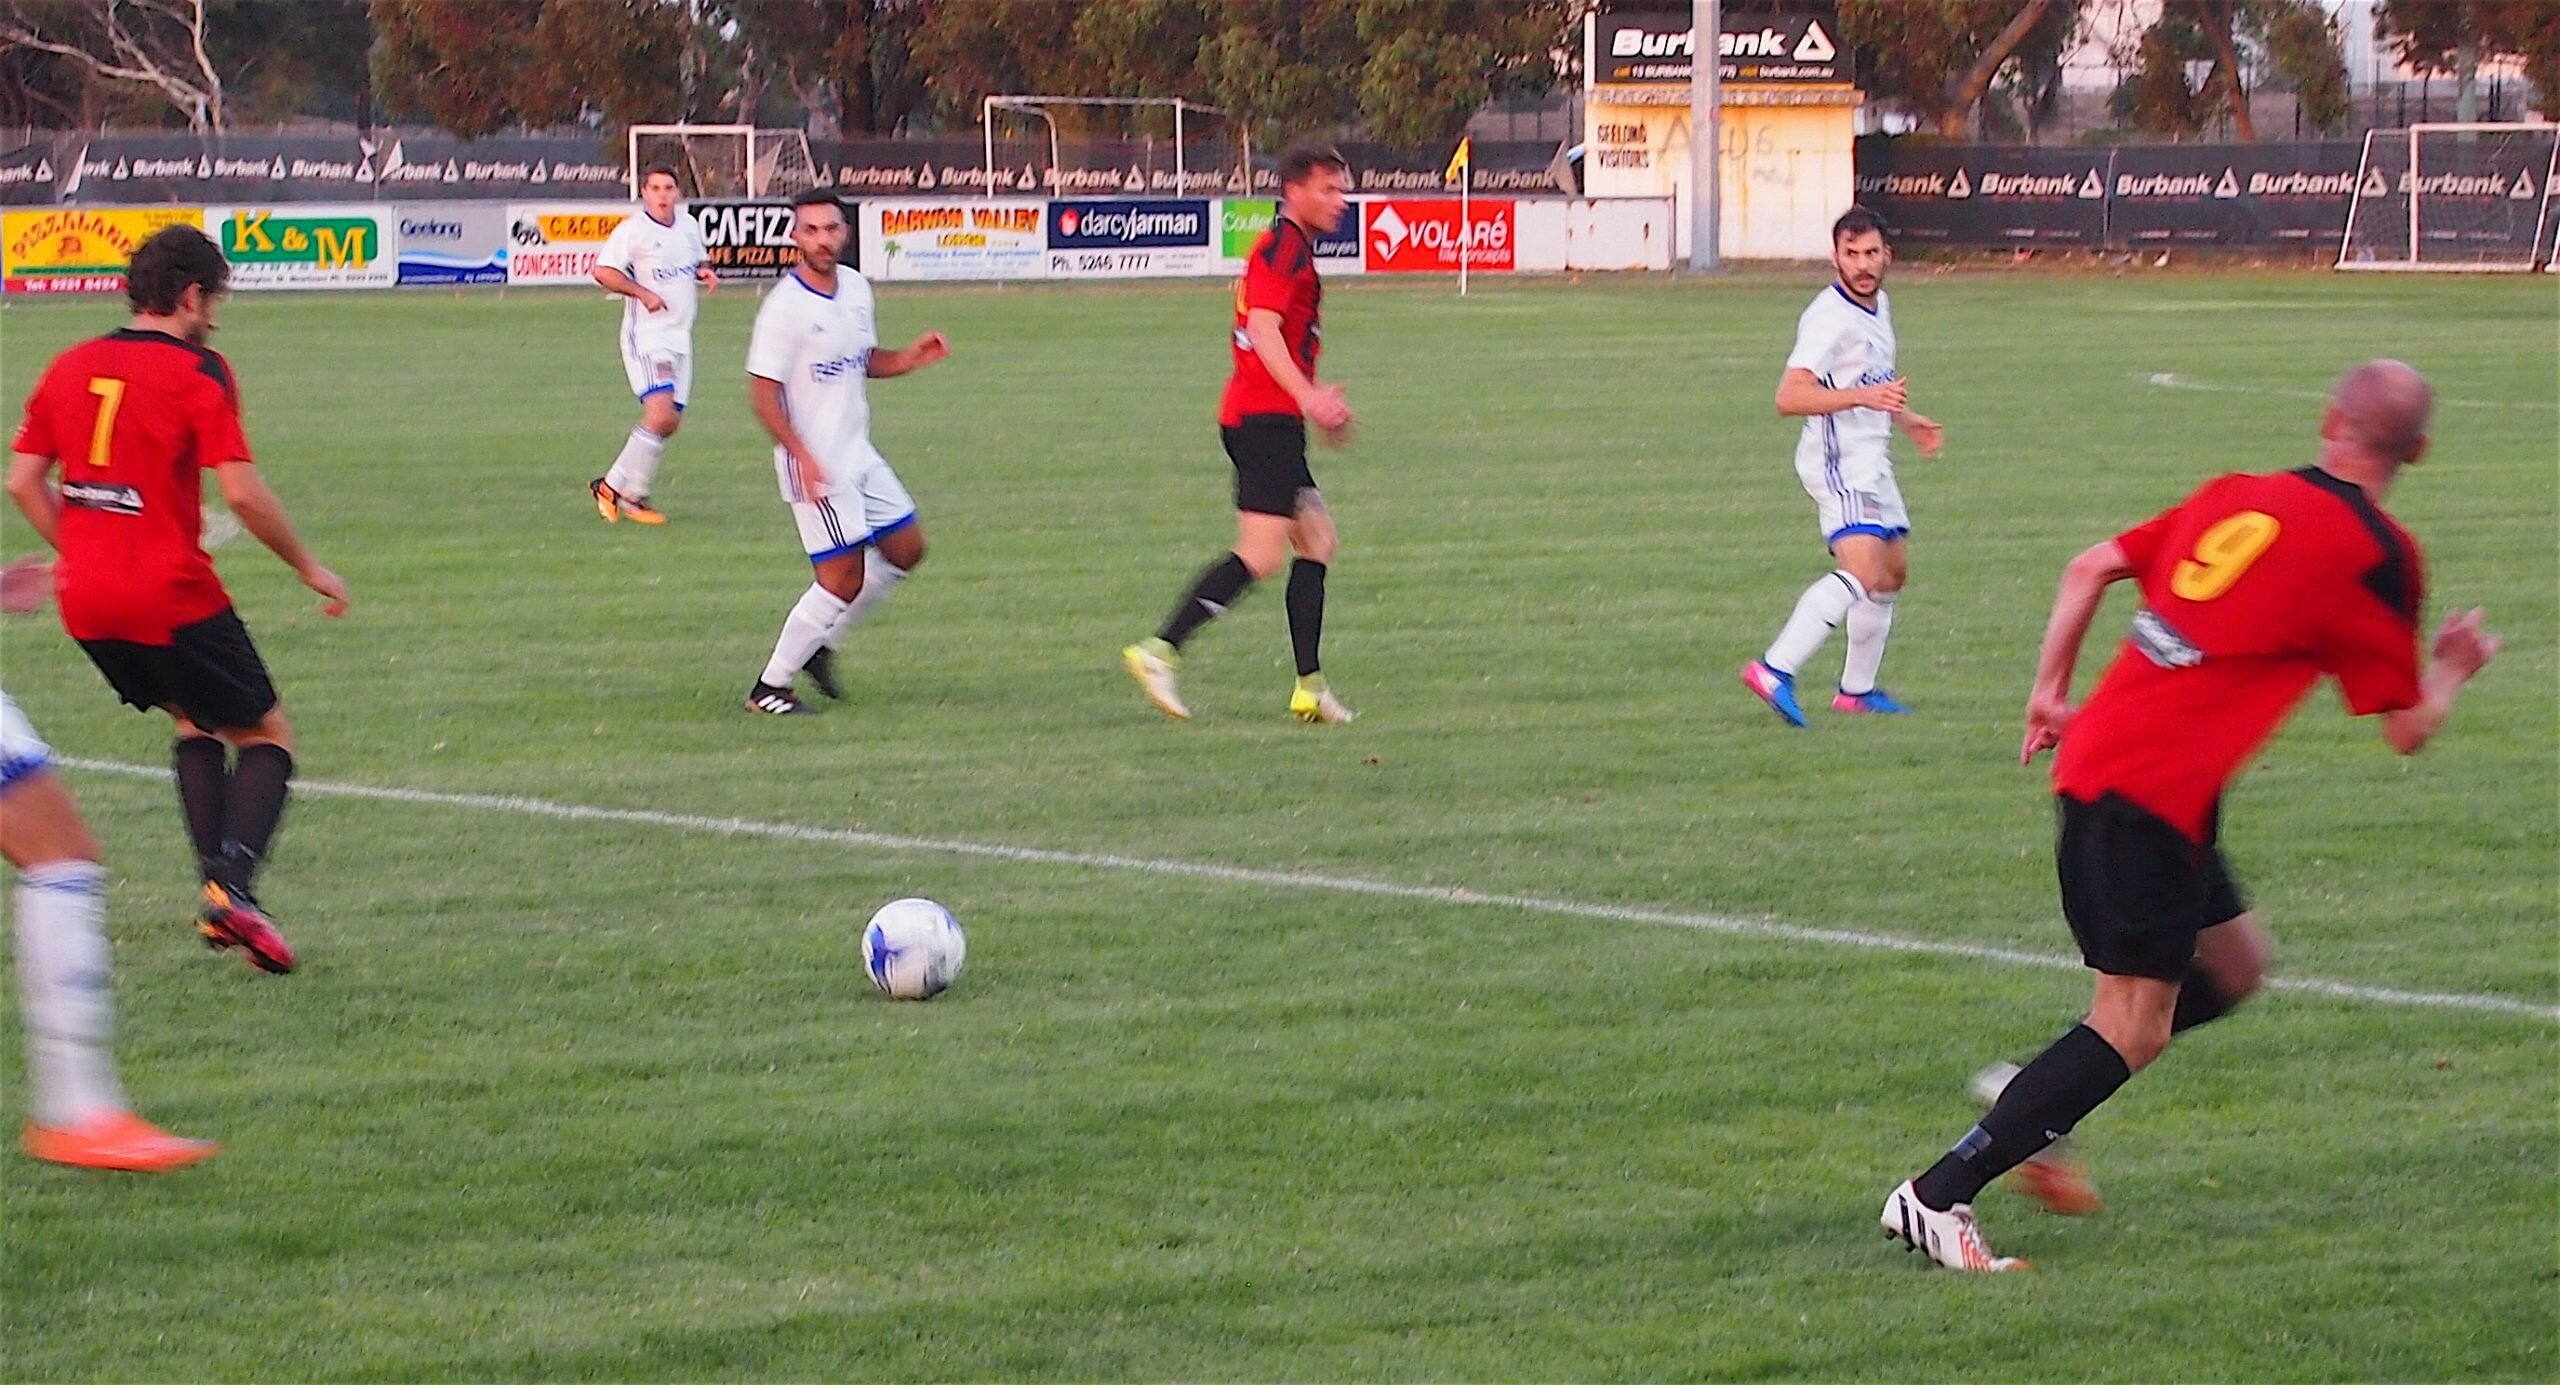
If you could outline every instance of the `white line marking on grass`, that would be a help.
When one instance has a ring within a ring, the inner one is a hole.
[[[2204,382],[2168,372],[2154,372],[2147,376],[2147,383],[2152,387],[2187,391],[2257,395],[2321,401],[2325,403],[2330,397],[2327,392]],[[2439,406],[2547,411],[2560,409],[2560,403],[2535,400],[2478,400],[2438,396],[2433,402]]]
[[[578,822],[612,823],[698,833],[851,846],[1247,884],[1293,891],[1323,891],[1449,905],[1498,908],[1592,920],[1668,926],[1733,936],[1954,958],[2053,971],[2083,972],[2081,961],[2061,955],[1838,928],[1822,928],[1653,907],[1605,904],[1539,896],[1480,892],[1458,886],[1425,886],[1355,877],[1043,848],[667,812],[586,806],[525,797],[458,793],[318,781],[296,781],[301,794],[460,809]],[[2298,977],[2274,977],[2267,984],[2274,989],[2377,1004],[2508,1014],[2560,1024],[2560,1008],[2497,995],[2424,992]],[[172,777],[166,768],[66,756],[55,759],[63,767],[165,782]]]

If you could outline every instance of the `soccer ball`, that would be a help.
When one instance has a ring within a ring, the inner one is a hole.
[[[966,958],[966,938],[958,921],[940,904],[921,898],[903,898],[883,906],[872,916],[862,935],[863,964],[874,983],[886,994],[901,1000],[927,1000],[943,992],[959,976]]]

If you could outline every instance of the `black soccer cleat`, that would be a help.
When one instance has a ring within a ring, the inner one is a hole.
[[[835,675],[834,650],[822,644],[810,657],[802,669],[817,690],[828,699],[839,701],[845,697],[842,688]]]
[[[758,681],[752,687],[745,700],[745,709],[751,712],[775,715],[813,714],[815,710],[788,689],[780,688]]]

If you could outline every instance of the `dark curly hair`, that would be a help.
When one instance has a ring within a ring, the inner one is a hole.
[[[147,239],[135,252],[125,274],[128,303],[137,314],[166,315],[176,312],[183,290],[190,284],[200,286],[207,298],[227,293],[231,267],[214,241],[194,226],[181,223],[166,226]]]

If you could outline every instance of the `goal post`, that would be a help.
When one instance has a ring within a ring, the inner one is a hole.
[[[2461,272],[2522,272],[2550,264],[2556,212],[2554,178],[2560,176],[2560,124],[2439,123],[2371,131],[2366,136],[2336,267],[2342,270]]]
[[[627,133],[627,169],[630,196],[636,201],[643,169],[660,162],[673,166],[688,197],[782,197],[821,183],[804,130],[735,125],[675,124],[635,124]]]
[[[1231,137],[1224,128],[1228,114],[1224,109],[1178,98],[991,95],[982,101],[985,195],[995,197],[1018,160],[1030,185],[1016,190],[1029,195],[1197,196],[1250,191],[1250,133],[1238,126]],[[1072,140],[1061,132],[1056,111],[1076,107],[1166,112],[1169,116],[1170,140]],[[1081,154],[1111,147],[1111,168],[1069,168],[1066,154],[1071,145]],[[1003,131],[1007,116],[1014,117],[1015,130]]]

